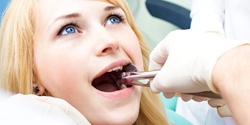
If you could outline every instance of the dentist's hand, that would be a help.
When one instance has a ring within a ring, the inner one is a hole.
[[[174,31],[165,37],[165,39],[158,44],[151,53],[150,58],[149,70],[161,69],[159,73],[156,76],[151,82],[151,86],[152,91],[157,93],[162,92],[164,93],[165,97],[170,98],[176,93],[192,93],[206,91],[212,91],[216,93],[219,93],[217,89],[213,84],[211,75],[212,75],[213,68],[218,58],[223,54],[229,50],[235,47],[243,44],[242,42],[226,39],[216,34],[210,33],[201,33],[190,30],[180,30],[178,31]],[[189,95],[185,95],[181,94],[180,96],[185,100],[189,100],[191,98]]]
[[[84,116],[72,106],[64,100],[56,98],[44,96],[28,95],[27,95],[18,94],[11,97],[6,100],[1,101],[0,106],[0,124],[15,125],[19,125],[17,124],[24,125],[77,125],[90,125],[90,124]]]
[[[212,99],[208,101],[208,104],[212,107],[217,108],[217,110],[218,114],[222,117],[232,117],[232,114],[230,110],[226,104],[226,102],[222,99]]]

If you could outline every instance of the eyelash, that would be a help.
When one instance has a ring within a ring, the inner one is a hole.
[[[119,18],[120,22],[118,23],[124,23],[126,18],[125,17],[125,16],[118,13],[112,13],[107,17],[106,22],[107,20],[108,19],[113,16],[115,16]]]
[[[58,36],[60,36],[63,31],[66,27],[71,25],[72,26],[73,26],[77,29],[79,29],[80,26],[78,25],[77,21],[73,22],[74,21],[68,21],[70,22],[65,22],[65,24],[61,26],[59,31],[57,35]],[[107,22],[107,21],[110,17],[115,16],[119,18],[120,22],[118,23],[124,23],[126,19],[125,16],[118,13],[112,13],[106,18],[105,22]]]
[[[69,22],[65,22],[65,24],[61,26],[59,31],[57,35],[57,36],[61,36],[60,35],[66,27],[71,25],[72,26],[77,27],[75,28],[79,28],[79,26],[77,22],[78,21],[73,21],[75,22],[71,21]]]

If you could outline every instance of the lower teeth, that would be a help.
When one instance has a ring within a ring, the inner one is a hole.
[[[127,88],[127,86],[123,84],[121,84],[120,90],[125,89],[123,88]]]

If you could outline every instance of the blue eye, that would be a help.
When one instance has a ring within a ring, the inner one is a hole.
[[[60,31],[59,33],[60,35],[64,35],[76,33],[76,31],[77,31],[75,27],[71,25],[69,25],[67,26]]]
[[[122,22],[121,21],[120,17],[114,16],[110,16],[107,21],[106,24],[107,25],[114,24]]]

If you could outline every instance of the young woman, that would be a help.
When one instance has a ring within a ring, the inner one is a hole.
[[[132,15],[125,0],[31,0],[12,0],[9,5],[2,21],[0,36],[1,46],[1,80],[2,88],[13,93],[33,94],[44,97],[45,96],[63,99],[71,105],[78,111],[92,124],[124,124],[145,125],[168,124],[165,114],[164,108],[159,97],[152,93],[150,89],[137,86],[116,86],[117,78],[113,78],[127,65],[134,64],[139,71],[147,70],[149,49],[135,25]]]

